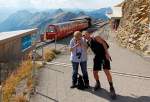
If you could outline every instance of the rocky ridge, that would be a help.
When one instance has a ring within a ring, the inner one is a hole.
[[[146,55],[150,55],[150,31],[149,27],[150,19],[150,0],[125,0],[123,3],[122,7],[123,17],[121,19],[119,28],[117,32],[117,39],[122,46],[130,49],[141,53],[142,54]]]

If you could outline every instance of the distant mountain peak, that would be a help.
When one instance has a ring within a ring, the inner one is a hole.
[[[9,16],[9,18],[17,17],[16,18],[17,20],[18,16],[20,18],[21,17],[26,18],[27,16],[31,16],[32,14],[32,13],[26,10],[22,10],[18,11]]]
[[[55,13],[56,14],[58,14],[64,12],[63,9],[60,8],[56,10]]]
[[[16,14],[33,14],[27,10],[20,10],[15,13]]]
[[[80,11],[78,14],[78,16],[81,16],[86,15],[84,11]]]

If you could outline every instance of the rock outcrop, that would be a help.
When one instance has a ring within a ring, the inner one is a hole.
[[[119,28],[118,29],[117,38],[121,45],[135,51],[141,52],[141,53],[146,55],[150,55],[150,31],[149,27],[150,19],[150,0],[125,0],[123,6],[122,5],[123,17],[121,19]]]

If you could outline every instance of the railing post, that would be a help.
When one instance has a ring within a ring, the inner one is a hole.
[[[36,93],[35,80],[36,80],[35,77],[36,68],[35,67],[35,59],[36,49],[34,49],[32,53],[33,57],[32,61],[33,59],[33,64],[32,68],[33,66],[32,70],[32,74],[33,84],[33,88],[31,93],[34,94]]]

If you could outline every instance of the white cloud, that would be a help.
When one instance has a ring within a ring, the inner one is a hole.
[[[10,7],[23,9],[26,8],[34,8],[39,9],[54,8],[96,8],[107,7],[113,5],[115,3],[117,3],[124,0],[6,0],[8,1],[4,0],[0,0],[0,7]]]

